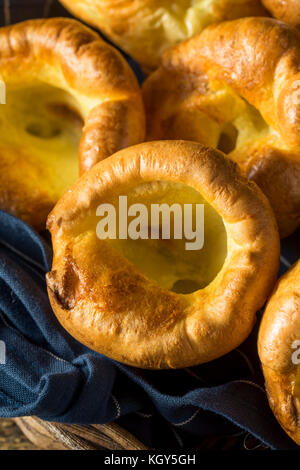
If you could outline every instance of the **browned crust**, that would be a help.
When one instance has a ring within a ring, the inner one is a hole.
[[[280,230],[280,234],[282,238],[286,237],[292,233],[299,227],[300,223],[300,161],[298,153],[290,152],[273,148],[267,145],[254,145],[248,156],[248,160],[244,162],[241,166],[248,178],[256,182],[268,198],[274,211]]]
[[[73,93],[80,100],[89,100],[88,111],[84,121],[84,128],[80,145],[79,162],[81,171],[85,171],[97,162],[122,148],[142,141],[144,137],[144,113],[141,95],[136,79],[128,64],[118,51],[103,41],[99,35],[77,21],[65,18],[54,18],[45,20],[32,20],[0,29],[0,73],[7,86],[12,85],[22,87],[22,83],[30,83],[37,79],[55,86],[55,76],[60,86],[64,79],[68,92]],[[2,173],[1,178],[0,207],[22,217],[36,228],[41,229],[45,224],[45,218],[56,201],[48,194],[44,194],[44,188],[35,188],[34,192],[27,190],[23,183]],[[24,191],[22,197],[18,197],[19,192],[14,189],[19,185]],[[46,209],[36,210],[40,204]],[[14,194],[12,200],[10,194]]]
[[[278,221],[281,236],[286,236],[293,232],[300,224],[300,106],[298,97],[300,88],[300,34],[294,29],[275,20],[267,18],[247,18],[211,26],[205,29],[203,33],[171,49],[164,54],[161,67],[148,78],[143,86],[144,98],[147,114],[147,132],[148,140],[167,138],[186,138],[199,141],[213,146],[217,145],[215,125],[218,125],[220,117],[212,104],[203,105],[204,98],[208,94],[210,81],[218,81],[229,86],[258,110],[269,126],[276,131],[280,141],[280,148],[271,139],[266,142],[254,142],[229,155],[243,166],[251,176],[269,196]],[[273,176],[273,191],[267,179],[270,171]],[[284,167],[283,175],[278,169]]]
[[[299,0],[261,0],[264,5],[274,17],[278,19],[294,26],[300,26],[300,5]]]
[[[101,162],[80,178],[58,203],[48,218],[48,227],[52,235],[54,250],[54,259],[51,273],[47,277],[49,297],[54,311],[62,325],[77,339],[97,351],[125,363],[144,368],[176,368],[203,363],[223,355],[239,345],[249,334],[254,324],[256,311],[261,307],[274,284],[279,262],[279,238],[273,214],[266,199],[256,185],[242,176],[237,166],[221,153],[198,144],[179,141],[166,141],[141,144],[124,150]],[[228,255],[223,268],[214,281],[208,287],[188,296],[176,294],[161,288],[142,274],[126,259],[115,251],[110,244],[97,239],[94,233],[81,231],[78,224],[101,203],[107,201],[108,195],[128,194],[131,187],[150,181],[169,181],[184,183],[198,190],[222,217],[230,240]]]
[[[121,2],[117,0],[60,0],[63,5],[71,11],[74,15],[104,32],[110,39],[128,53],[140,63],[146,71],[154,70],[159,64],[161,52],[192,35],[200,33],[203,28],[196,26],[197,22],[207,15],[207,7],[196,9],[196,2],[175,2],[171,0],[158,1],[154,0],[126,0]],[[262,6],[260,0],[238,0],[212,0],[209,10],[211,14],[210,23],[250,16],[263,16],[268,14]],[[179,28],[178,23],[182,32],[176,36],[175,29]],[[190,14],[190,20],[185,24],[185,17]],[[191,14],[194,7],[195,11]]]
[[[277,285],[275,290],[269,301],[265,311],[259,331],[258,344],[259,355],[261,360],[266,383],[267,392],[270,405],[276,417],[281,425],[290,436],[293,439],[300,445],[300,397],[294,396],[293,391],[297,367],[292,361],[292,354],[296,351],[292,347],[293,342],[300,339],[300,261],[291,270],[282,277]]]
[[[135,104],[131,97],[127,99],[106,101],[91,111],[88,121],[84,128],[80,146],[80,175],[90,169],[93,165],[119,150],[139,142],[143,140],[145,124],[141,103],[140,101]]]

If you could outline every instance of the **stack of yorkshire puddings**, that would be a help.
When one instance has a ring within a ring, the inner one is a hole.
[[[147,76],[141,89],[126,61],[116,49],[102,40],[98,34],[78,21],[64,18],[29,21],[0,29],[0,85],[6,89],[6,104],[0,107],[0,208],[21,218],[39,231],[48,228],[52,235],[54,256],[52,270],[47,276],[49,298],[55,314],[63,326],[78,340],[94,350],[126,364],[149,369],[178,368],[201,364],[226,354],[245,340],[254,326],[257,311],[268,301],[259,331],[258,349],[263,368],[270,405],[283,428],[300,445],[300,371],[295,353],[300,346],[300,261],[276,284],[280,252],[280,239],[293,233],[300,225],[300,8],[299,0],[279,0],[137,1],[62,0],[63,5],[80,19],[99,29],[140,63]],[[189,207],[191,233],[195,233],[202,219],[202,242],[187,250],[186,220],[168,233],[163,225],[165,214],[175,224],[176,214],[184,214]],[[161,217],[141,228],[154,206]],[[125,223],[134,224],[134,236],[130,237]],[[99,236],[99,219],[105,229],[105,236]]]

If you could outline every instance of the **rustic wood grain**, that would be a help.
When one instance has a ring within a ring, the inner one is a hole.
[[[38,448],[27,439],[18,427],[13,421],[14,420],[0,418],[0,451],[5,450],[38,450]]]
[[[43,421],[35,417],[24,417],[15,419],[18,426],[29,439],[38,446],[44,449],[51,450],[144,450],[148,449],[142,443],[126,430],[114,423],[103,425],[75,425],[77,424],[68,425]]]

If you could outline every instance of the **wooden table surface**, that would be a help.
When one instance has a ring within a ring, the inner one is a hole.
[[[23,434],[19,429],[17,425],[12,420],[0,418],[0,451],[3,450],[38,450],[38,448],[29,441]]]

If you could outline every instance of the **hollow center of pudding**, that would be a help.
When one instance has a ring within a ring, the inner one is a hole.
[[[178,293],[188,294],[203,288],[211,282],[222,268],[227,252],[227,234],[221,217],[214,209],[195,189],[183,184],[167,182],[152,182],[143,184],[131,189],[126,198],[127,211],[124,204],[125,199],[120,200],[120,195],[111,201],[116,210],[116,239],[109,239],[109,243],[132,263],[145,275],[156,282],[159,286]],[[128,229],[126,234],[124,230],[124,220]],[[123,239],[120,238],[120,226],[122,230]],[[139,232],[140,239],[136,237]]]
[[[197,86],[200,88],[188,94],[183,87],[182,93],[173,93],[170,97],[167,90],[165,100],[158,109],[157,114],[153,114],[149,121],[151,129],[148,138],[153,140],[157,138],[178,139],[196,141],[220,150],[235,160],[241,162],[249,158],[249,154],[255,151],[256,145],[270,145],[270,141],[277,146],[282,146],[279,135],[265,120],[260,111],[229,86],[219,81],[211,80],[207,77],[201,78]]]
[[[82,129],[82,123],[77,102],[69,93],[58,88],[38,82],[24,87],[12,88],[8,85],[5,105],[0,106],[0,163],[2,167],[6,166],[15,167],[15,173],[24,178],[29,177],[31,181],[44,189],[53,199],[57,199],[78,176],[78,150]],[[1,151],[1,147],[6,150]],[[3,161],[6,157],[7,161]]]
[[[269,138],[273,135],[273,131],[264,119],[258,109],[253,106],[228,86],[218,82],[211,83],[211,88],[208,99],[210,104],[214,107],[214,113],[213,117],[218,124],[217,128],[215,146],[226,154],[234,154],[239,159],[246,158],[248,149],[252,147],[255,141],[262,142]],[[242,149],[241,153],[238,149]]]

